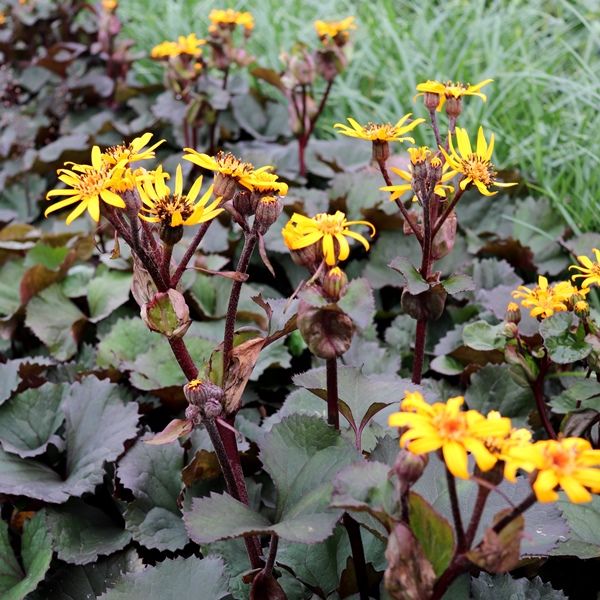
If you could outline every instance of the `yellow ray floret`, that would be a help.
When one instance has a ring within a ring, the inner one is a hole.
[[[228,152],[219,152],[213,157],[207,154],[197,152],[196,150],[189,148],[183,149],[187,154],[183,154],[183,159],[187,160],[205,169],[228,176],[235,178],[239,181],[242,177],[246,177],[254,171],[254,167],[250,162],[245,162]],[[263,169],[267,169],[271,167],[263,167]]]
[[[421,123],[425,121],[422,117],[405,124],[410,118],[413,113],[408,113],[398,120],[395,125],[389,123],[385,124],[379,124],[369,123],[365,126],[361,125],[352,118],[346,118],[351,126],[337,122],[334,126],[344,135],[369,141],[385,141],[389,142],[394,141],[400,142],[407,141],[411,143],[415,143],[414,139],[409,136],[402,137],[406,133],[411,131]]]
[[[452,474],[463,479],[469,478],[468,465],[468,452],[472,454],[481,471],[487,471],[495,465],[499,458],[489,450],[485,443],[491,437],[506,437],[511,431],[510,419],[494,415],[486,418],[475,410],[461,411],[464,400],[462,396],[450,398],[446,403],[428,404],[419,392],[406,392],[405,397],[401,404],[401,411],[390,415],[389,426],[409,429],[400,437],[400,444],[415,454],[424,454],[441,449],[445,463]]]
[[[110,147],[102,153],[102,157],[105,163],[111,166],[119,165],[120,166],[128,166],[133,162],[155,158],[155,149],[162,144],[165,140],[160,140],[148,148],[144,148],[150,141],[154,134],[148,132],[140,136],[135,138],[127,145],[124,144]]]
[[[201,198],[196,202],[198,196],[202,186],[202,175],[195,180],[187,194],[183,194],[183,179],[181,165],[177,165],[174,189],[173,193],[165,183],[165,177],[157,177],[152,181],[147,180],[137,187],[144,206],[139,216],[147,222],[160,223],[172,227],[177,227],[182,225],[191,226],[211,220],[223,211],[219,206],[221,198],[215,199],[212,203],[208,204],[213,192],[212,184]]]
[[[58,169],[59,180],[66,184],[67,188],[50,190],[47,194],[47,199],[59,196],[66,197],[51,206],[45,211],[45,216],[72,204],[79,203],[67,217],[65,223],[70,224],[86,210],[94,221],[98,222],[100,217],[100,200],[112,206],[119,208],[125,208],[125,203],[121,197],[111,190],[113,184],[118,183],[124,169],[119,167],[109,167],[103,160],[99,146],[94,146],[91,153],[92,165],[70,163],[71,169]]]
[[[230,9],[223,10],[221,9],[213,9],[209,15],[209,19],[213,25],[219,26],[220,25],[231,26],[240,25],[244,27],[247,31],[251,31],[254,27],[254,18],[250,12],[241,12]]]
[[[465,129],[456,127],[455,134],[458,148],[456,148],[450,135],[450,148],[448,153],[442,146],[440,149],[451,168],[464,176],[459,183],[462,191],[470,184],[475,185],[480,193],[486,196],[493,196],[498,192],[489,190],[490,186],[503,187],[512,187],[517,183],[504,183],[496,181],[497,173],[491,161],[494,145],[494,134],[492,134],[488,143],[485,138],[482,127],[479,127],[476,147],[473,151],[468,134]]]
[[[321,213],[312,218],[294,213],[282,231],[284,241],[290,250],[298,250],[320,242],[323,256],[327,265],[332,266],[336,264],[338,260],[347,260],[350,250],[346,237],[358,240],[368,251],[370,246],[367,240],[361,235],[349,230],[350,225],[365,225],[371,229],[371,238],[375,233],[375,229],[372,224],[366,221],[348,221],[343,212],[338,211],[333,215]]]
[[[572,275],[572,279],[575,280],[579,278],[584,279],[580,286],[584,289],[588,289],[593,285],[600,285],[600,250],[596,248],[592,248],[596,261],[595,263],[586,255],[577,256],[577,259],[581,266],[577,265],[571,265],[568,269],[580,271],[580,273]]]
[[[347,40],[350,31],[356,29],[355,19],[354,16],[349,16],[344,19],[339,21],[327,21],[319,20],[315,21],[314,26],[317,34],[321,39],[325,39],[329,38],[333,39],[340,36]]]
[[[480,92],[481,88],[493,81],[493,79],[487,79],[475,85],[464,84],[459,82],[454,83],[450,81],[444,83],[433,80],[429,80],[423,83],[418,84],[416,88],[419,93],[415,97],[421,96],[427,93],[439,95],[438,104],[435,110],[440,111],[448,98],[460,98],[464,96],[476,96],[480,98],[485,102],[487,98],[484,94]]]

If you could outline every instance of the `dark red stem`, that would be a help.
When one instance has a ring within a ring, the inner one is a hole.
[[[549,365],[548,357],[545,355],[541,360],[540,369],[537,377],[532,386],[537,410],[545,430],[549,437],[553,439],[557,439],[557,435],[551,422],[548,413],[548,408],[546,404],[544,392],[544,385],[545,377],[547,373]]]
[[[333,358],[327,359],[326,364],[327,401],[327,423],[339,431],[338,389],[337,376],[337,358]]]
[[[177,285],[188,265],[191,259],[196,251],[213,220],[202,223],[195,235],[171,278],[171,287],[175,289]]]
[[[466,549],[464,528],[462,520],[454,476],[446,466],[446,476],[453,519],[455,527],[457,540],[457,551],[461,552]]]

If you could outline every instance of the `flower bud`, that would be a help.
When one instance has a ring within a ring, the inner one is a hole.
[[[590,314],[589,303],[584,300],[577,300],[574,305],[574,311],[577,316],[581,319],[588,318]]]
[[[448,116],[455,119],[461,114],[462,108],[462,98],[457,96],[457,98],[450,96],[446,101],[446,112]]]
[[[281,213],[283,206],[278,196],[263,196],[258,201],[256,206],[255,219],[259,233],[264,234],[268,229],[278,218]]]
[[[290,255],[294,263],[298,265],[306,268],[313,274],[317,269],[322,260],[322,252],[317,244],[312,244],[312,245],[296,250],[290,250]]]
[[[507,344],[504,351],[504,356],[507,364],[520,368],[526,379],[530,383],[536,381],[539,369],[535,363],[531,358],[524,356],[516,345]]]
[[[511,301],[507,306],[504,320],[508,323],[512,323],[516,325],[521,321],[521,313],[520,308],[518,304]]]
[[[313,354],[320,358],[328,359],[338,357],[344,354],[350,347],[355,328],[352,319],[336,305],[331,305],[321,308],[312,306],[301,300],[298,310],[297,321],[298,328],[304,340]]]
[[[158,292],[147,302],[142,305],[141,312],[141,318],[151,330],[161,333],[170,339],[174,339],[183,337],[191,324],[189,309],[182,294],[174,289],[170,289],[166,292]]]
[[[238,213],[244,217],[250,216],[254,214],[256,207],[256,200],[251,191],[243,189],[237,191],[233,197],[233,207]]]
[[[347,60],[343,52],[336,47],[331,48],[326,48],[318,50],[315,57],[317,72],[325,81],[330,82],[334,80],[336,76],[342,72],[346,66]]]
[[[201,409],[197,406],[189,404],[185,411],[185,418],[190,421],[196,426],[200,424],[202,420]]]
[[[428,463],[428,454],[418,455],[414,454],[408,450],[401,448],[392,469],[394,473],[398,478],[399,482],[405,489],[413,485],[421,476]]]
[[[315,65],[315,61],[312,55],[305,50],[303,50],[301,54],[295,54],[290,57],[288,67],[292,76],[299,85],[308,85],[313,83],[316,74]]]
[[[181,240],[183,236],[183,225],[173,226],[165,222],[161,222],[159,229],[159,236],[162,242],[169,246],[173,246]]]
[[[338,267],[334,267],[327,272],[323,278],[322,288],[326,295],[334,302],[338,301],[344,294],[346,290],[348,282],[348,276]]]
[[[424,97],[424,104],[428,111],[435,111],[439,103],[439,94],[430,92],[425,92]]]
[[[221,407],[224,396],[223,389],[211,382],[207,380],[194,379],[186,384],[183,389],[185,397],[189,404],[200,408],[205,412],[206,416],[211,416],[215,411],[215,402]],[[222,411],[220,407],[219,414]]]
[[[425,319],[429,321],[437,320],[442,314],[444,310],[447,293],[441,284],[436,284],[428,290],[419,294],[412,294],[405,288],[401,297],[401,305],[404,311],[416,320]]]
[[[515,339],[518,335],[518,325],[513,322],[505,322],[503,326],[502,334],[508,339]]]

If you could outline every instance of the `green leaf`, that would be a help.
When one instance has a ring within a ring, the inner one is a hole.
[[[27,390],[17,395],[0,407],[0,443],[5,451],[15,454],[23,458],[35,456],[45,452],[50,442],[60,448],[62,444],[62,439],[54,435],[64,420],[64,416],[60,407],[63,398],[68,388],[66,384],[45,383],[42,387]]]
[[[588,503],[576,504],[568,500],[562,492],[558,505],[570,529],[570,537],[560,540],[558,545],[549,553],[556,556],[561,555],[575,556],[581,559],[600,558],[600,496],[592,495],[592,501]]]
[[[35,246],[28,251],[25,261],[25,266],[30,267],[37,264],[41,265],[50,270],[57,270],[61,265],[69,252],[69,249],[65,246],[52,247],[41,242],[37,242]]]
[[[60,360],[66,360],[72,357],[77,352],[78,330],[80,325],[85,321],[86,317],[64,294],[58,284],[53,284],[31,299],[27,307],[26,324],[42,342],[46,344],[51,355]]]
[[[46,508],[46,524],[53,539],[53,548],[57,552],[58,558],[66,562],[78,565],[83,565],[96,561],[99,556],[111,554],[123,548],[131,540],[131,534],[115,524],[104,512],[97,508],[91,506],[78,499],[71,499],[62,506]]]
[[[461,374],[464,370],[464,365],[449,355],[443,355],[435,357],[428,366],[433,370],[444,375],[452,376]]]
[[[501,599],[520,600],[568,600],[568,597],[561,591],[555,590],[550,583],[544,583],[538,576],[531,580],[524,577],[516,579],[509,574],[497,575],[490,575],[486,573],[481,573],[478,578],[472,578],[471,583],[471,595],[474,600],[497,600]]]
[[[462,274],[455,274],[440,282],[448,294],[455,295],[463,292],[475,290],[475,284],[473,280],[470,276]]]
[[[12,394],[17,388],[20,382],[19,369],[21,364],[21,360],[13,360],[0,364],[0,405],[2,405]]]
[[[592,345],[585,341],[583,328],[582,327],[576,332],[572,332],[570,329],[573,322],[573,314],[569,312],[559,312],[543,320],[539,327],[539,331],[544,340],[544,344],[552,361],[559,364],[568,364],[582,359],[589,355],[592,349]]]
[[[557,396],[551,399],[549,403],[554,413],[561,414],[565,414],[578,409],[592,409],[600,412],[600,386],[597,381],[589,379],[582,379],[577,381]]]
[[[139,441],[119,463],[117,474],[122,484],[133,492],[135,500],[128,504],[125,515],[126,527],[133,535],[134,540],[148,548],[173,551],[183,548],[188,540],[177,500],[182,488],[181,471],[183,467],[183,449],[176,443],[164,445],[150,445]]]
[[[6,262],[0,269],[0,317],[6,318],[10,317],[19,310],[21,303],[19,288],[21,280],[26,270],[23,260]]]
[[[0,594],[3,600],[22,600],[31,592],[35,590],[39,583],[43,580],[48,569],[52,558],[51,540],[44,523],[44,516],[41,512],[36,514],[33,518],[25,523],[21,544],[21,565],[14,554],[10,542],[8,532],[8,526],[5,521],[0,520]]]
[[[340,308],[349,315],[358,327],[362,329],[366,327],[372,322],[375,312],[375,301],[372,290],[367,280],[363,278],[356,278],[351,281],[348,286],[345,294],[341,300],[337,303]]]
[[[465,394],[465,399],[469,408],[474,409],[486,415],[492,410],[499,411],[503,416],[511,418],[514,426],[519,427],[526,426],[528,417],[534,405],[534,399],[530,388],[519,385],[513,378],[511,374],[511,369],[507,364],[499,365],[487,364],[471,377],[471,384]]]
[[[116,584],[97,599],[100,600],[154,600],[172,598],[184,599],[200,597],[212,600],[220,600],[228,597],[228,579],[225,573],[225,566],[222,559],[210,556],[200,559],[194,556],[187,558],[179,558],[172,560],[166,560],[153,567],[147,567],[141,572],[125,575]]]
[[[394,375],[364,375],[359,367],[338,367],[338,392],[340,413],[345,417],[354,431],[356,438],[360,441],[362,431],[372,417],[378,412],[391,404],[399,404],[403,397],[406,390],[412,391],[417,388],[408,380],[400,378]],[[293,380],[295,384],[307,388],[325,401],[327,397],[325,368],[317,368],[295,376]]]
[[[477,321],[477,322],[466,324],[463,330],[463,341],[464,345],[475,350],[482,351],[502,350],[506,343],[506,339],[502,334],[503,324],[491,325],[484,321]]]
[[[102,481],[104,474],[103,463],[115,460],[122,453],[125,441],[135,437],[138,418],[136,403],[124,404],[121,399],[124,395],[122,389],[106,380],[100,381],[93,377],[87,377],[80,383],[73,384],[63,402],[63,410],[65,414],[66,460],[64,475],[56,472],[45,464],[31,459],[23,459],[0,450],[0,493],[26,496],[54,503],[63,503],[71,496],[78,496],[94,490],[95,486]]]
[[[448,520],[435,511],[426,500],[416,493],[410,491],[409,500],[409,509],[410,527],[421,546],[425,555],[432,565],[437,576],[441,575],[449,564],[452,557],[454,546],[454,539],[453,530]]]
[[[164,341],[161,335],[150,331],[140,318],[120,318],[112,327],[109,333],[98,344],[97,364],[104,368],[109,367],[122,368],[126,365],[134,362],[141,349],[146,349],[156,344],[158,340]]]
[[[184,517],[190,537],[195,541],[202,543],[240,536],[247,532],[275,533],[284,539],[295,542],[314,543],[322,541],[330,535],[342,511],[329,508],[332,490],[331,480],[340,469],[359,458],[358,452],[332,428],[320,418],[302,415],[293,415],[276,424],[259,440],[260,458],[277,491],[277,502],[272,525],[266,517],[257,513],[229,496],[212,495],[207,498],[195,498],[191,509]]]
[[[428,290],[430,286],[423,278],[417,269],[412,264],[408,258],[402,257],[397,257],[390,262],[388,266],[403,275],[406,283],[406,287],[411,294],[416,295],[424,292]]]
[[[87,297],[90,314],[90,321],[95,323],[107,317],[117,308],[128,301],[132,275],[131,273],[109,269],[103,265],[98,268],[94,278],[89,282]]]
[[[88,264],[76,264],[68,270],[66,277],[60,283],[61,289],[66,296],[70,298],[76,298],[86,296],[90,281],[93,279],[95,271],[94,267]]]

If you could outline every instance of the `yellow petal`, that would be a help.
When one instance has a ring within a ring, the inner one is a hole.
[[[443,452],[444,460],[448,468],[453,475],[462,479],[469,479],[468,466],[468,461],[466,449],[460,444],[454,441],[450,441],[443,444]]]

